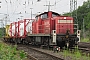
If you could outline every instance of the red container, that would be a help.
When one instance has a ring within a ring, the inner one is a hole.
[[[32,22],[31,24],[32,21],[30,21],[34,19],[25,19],[23,20],[18,21],[18,37],[21,38],[25,38],[27,34],[27,33],[31,33],[32,35],[32,28],[31,30],[32,26]]]
[[[17,36],[16,37],[17,33],[17,25],[18,27],[17,22],[14,22],[10,24],[10,28],[11,36],[12,38],[16,38]]]

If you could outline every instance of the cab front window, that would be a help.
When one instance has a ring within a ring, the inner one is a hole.
[[[44,14],[40,16],[42,17],[40,18],[44,19],[48,18],[48,15],[46,14]]]

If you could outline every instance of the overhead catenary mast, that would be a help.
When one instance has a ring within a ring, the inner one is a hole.
[[[70,0],[70,11],[72,17],[73,7],[73,0]]]
[[[45,5],[43,6],[48,6],[48,11],[50,11],[50,7],[55,5],[50,5],[50,1],[49,0],[49,5]]]
[[[32,9],[34,8],[30,8],[31,10],[31,20],[32,18]]]
[[[77,13],[77,9],[76,11],[77,7],[77,0],[70,0],[70,11],[72,18],[73,16],[75,20],[74,20],[76,24],[78,24]]]
[[[77,31],[79,27],[78,28],[78,24],[77,11],[77,0],[70,0],[70,11],[71,15],[74,19],[74,26],[75,26],[74,30]]]

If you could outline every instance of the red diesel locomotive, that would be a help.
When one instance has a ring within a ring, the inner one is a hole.
[[[10,27],[7,25],[7,27],[6,31],[8,32],[5,34],[9,36],[8,40],[12,41],[10,40],[12,40],[17,43],[22,43],[20,42],[27,43],[34,45],[38,45],[49,46],[54,46],[56,45],[61,47],[61,48],[65,46],[66,47],[72,47],[76,45],[77,45],[77,44],[79,40],[77,36],[77,34],[75,34],[74,29],[74,19],[72,17],[66,16],[62,16],[55,12],[50,11],[46,12],[45,12],[36,16],[35,19],[27,19],[21,20],[12,24],[11,22]],[[7,39],[6,37],[5,40]]]
[[[77,36],[77,34],[75,34],[74,29],[74,21],[72,17],[66,16],[62,16],[55,12],[49,11],[47,12],[45,12],[41,14],[36,16],[35,18],[36,18],[32,23],[32,34],[28,33],[27,35],[30,39],[30,42],[29,43],[36,45],[47,45],[45,46],[57,45],[61,47],[61,48],[65,46],[67,47],[71,47],[76,45],[79,40]]]

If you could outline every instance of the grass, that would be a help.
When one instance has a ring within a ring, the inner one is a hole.
[[[81,39],[81,42],[90,42],[90,39],[88,38],[85,38]]]
[[[69,56],[70,58],[71,56],[72,60],[90,60],[90,54],[88,52],[88,55],[85,53],[82,54],[82,52],[76,48],[75,50],[72,50],[72,52],[69,50],[65,50],[64,49],[63,54],[65,58]]]
[[[13,46],[8,46],[8,45],[2,42],[0,42],[0,60],[28,60],[24,51],[23,50],[17,51],[16,48],[18,46],[14,46],[12,47]]]

